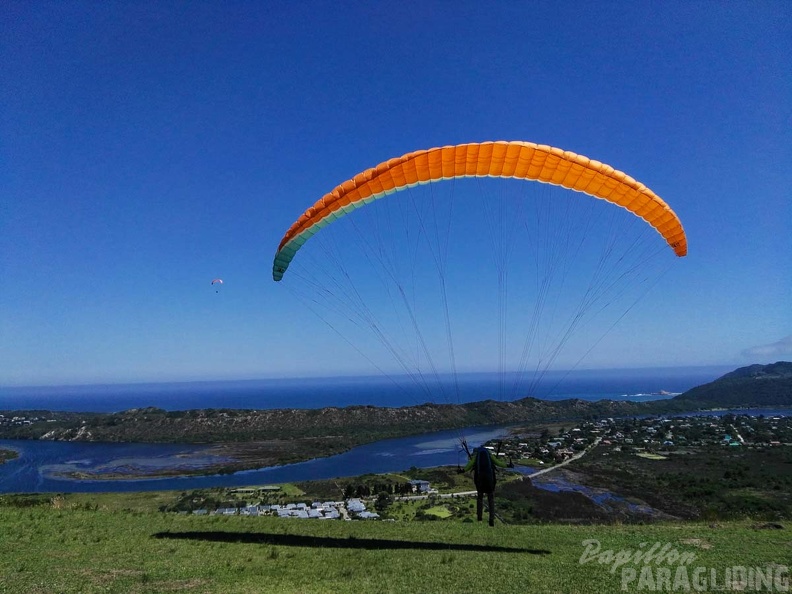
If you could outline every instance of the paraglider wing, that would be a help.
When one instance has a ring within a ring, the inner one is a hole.
[[[211,281],[211,285],[220,284],[222,285],[223,284],[223,280],[219,278],[217,278]]]
[[[308,239],[323,227],[353,210],[389,194],[417,185],[464,177],[493,177],[523,179],[555,185],[587,194],[625,208],[656,229],[679,257],[687,255],[687,240],[680,220],[667,204],[646,186],[608,165],[562,149],[520,141],[500,141],[496,142],[471,143],[420,150],[382,163],[359,174],[338,186],[305,211],[290,227],[280,242],[273,264],[273,280],[280,281],[295,254]]]

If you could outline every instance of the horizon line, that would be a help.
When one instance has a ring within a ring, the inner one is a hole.
[[[169,385],[231,383],[274,381],[336,380],[369,379],[374,378],[385,381],[391,378],[411,377],[405,373],[380,374],[376,373],[344,373],[336,375],[322,372],[300,376],[286,375],[264,375],[257,377],[190,379],[153,379],[106,381],[62,382],[42,383],[12,383],[8,384],[0,383],[0,390],[104,387],[115,386],[138,386],[171,384]],[[744,365],[728,364],[678,365],[624,367],[610,367],[575,369],[555,369],[546,371],[543,375],[551,375],[563,374],[568,375],[603,372],[655,372],[663,370],[696,370],[728,368],[735,369],[756,364],[749,363]],[[454,375],[463,376],[497,374],[511,375],[521,371],[515,370],[503,372],[496,370],[479,370],[477,371],[446,371],[436,374],[441,377]]]

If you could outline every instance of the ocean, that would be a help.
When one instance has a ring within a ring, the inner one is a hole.
[[[592,401],[604,399],[625,400],[648,400],[665,398],[713,380],[734,368],[730,367],[682,367],[670,368],[549,372],[529,390],[514,390],[516,378],[493,373],[460,373],[455,382],[450,375],[443,376],[428,391],[420,388],[404,376],[371,376],[188,382],[20,387],[0,387],[0,410],[42,410],[84,412],[113,412],[153,406],[168,410],[181,410],[211,408],[255,409],[342,407],[356,405],[368,405],[390,407],[413,406],[425,403],[456,404],[488,399],[509,400],[529,396],[551,400],[578,398]]]

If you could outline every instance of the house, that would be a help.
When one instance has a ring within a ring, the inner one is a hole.
[[[565,460],[572,457],[574,455],[574,451],[568,448],[563,448],[556,451],[555,455],[556,459],[560,459]]]
[[[412,487],[413,492],[424,493],[428,493],[430,489],[430,485],[429,481],[421,480],[410,480],[409,483]]]
[[[358,514],[358,518],[363,519],[377,519],[379,518],[379,514],[372,512],[365,511]]]
[[[364,503],[359,499],[349,499],[346,504],[347,510],[353,513],[359,513],[365,511],[366,508]]]

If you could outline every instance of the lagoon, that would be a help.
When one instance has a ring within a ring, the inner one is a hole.
[[[437,432],[404,438],[384,440],[357,447],[339,455],[293,464],[220,475],[129,480],[83,480],[58,477],[58,473],[91,469],[109,472],[119,468],[144,470],[156,467],[200,466],[207,463],[208,446],[168,444],[147,444],[37,441],[33,440],[0,440],[0,448],[12,449],[20,453],[19,457],[0,466],[0,493],[47,492],[125,492],[159,490],[184,490],[215,487],[245,486],[332,478],[373,473],[399,472],[409,468],[464,464],[467,456],[459,449],[459,439],[463,434],[471,447],[507,434],[506,427],[480,427]]]

